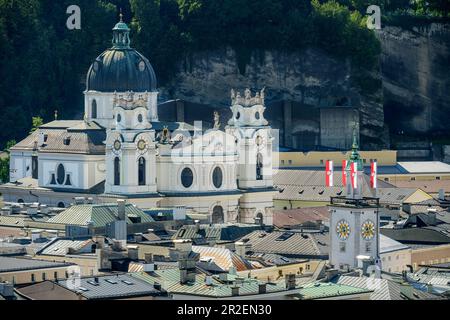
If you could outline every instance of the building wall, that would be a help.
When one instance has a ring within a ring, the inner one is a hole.
[[[285,275],[292,274],[302,275],[307,276],[311,276],[315,272],[319,265],[323,264],[323,261],[319,260],[309,260],[303,262],[280,266],[276,266],[259,269],[256,269],[237,272],[242,277],[246,278],[248,277],[258,279],[264,281],[276,281],[280,279],[284,278]]]
[[[89,276],[103,274],[98,271],[98,265],[97,256],[94,255],[90,256],[69,256],[70,255],[63,256],[41,255],[37,255],[36,258],[40,260],[45,260],[50,261],[70,263],[75,264],[80,267],[81,272],[81,276]],[[46,280],[52,280],[52,278]]]
[[[7,281],[7,282],[17,284],[17,285],[22,284],[33,283],[32,279],[32,275],[34,275],[34,282],[39,282],[47,280],[63,279],[67,279],[66,274],[68,267],[60,267],[56,268],[50,268],[21,271],[8,272],[0,273],[0,282]],[[57,277],[55,279],[55,272],[57,273]]]
[[[431,265],[450,262],[450,243],[445,245],[439,245],[428,248],[413,249],[411,253],[411,263],[414,270],[418,270],[420,268],[419,265]]]
[[[27,177],[32,176],[32,152],[30,151],[23,152],[19,151],[11,151],[10,158],[10,181],[15,182],[20,179]]]
[[[399,273],[404,270],[409,270],[408,265],[411,265],[411,249],[403,249],[405,250],[400,250],[389,252],[379,254],[381,259],[382,265],[382,271],[388,272]]]
[[[273,157],[274,166],[278,164],[280,168],[299,167],[316,167],[325,166],[326,160],[333,160],[335,165],[336,166],[340,166],[343,160],[347,160],[351,152],[341,152],[337,151],[329,152],[313,151],[311,152],[274,152]],[[376,159],[378,166],[395,166],[397,163],[397,151],[393,150],[384,150],[380,151],[359,151],[361,157],[365,165],[369,166],[371,161]]]

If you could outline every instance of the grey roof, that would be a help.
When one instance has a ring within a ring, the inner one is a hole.
[[[70,225],[87,226],[91,221],[94,227],[101,227],[118,220],[118,204],[99,204],[95,205],[89,204],[84,204],[82,205],[75,205],[62,212],[56,216],[49,219],[47,223]],[[132,224],[130,217],[140,217],[142,223],[150,222],[154,222],[154,220],[140,209],[131,204],[127,204],[125,207],[126,209],[127,223]]]
[[[424,161],[422,162],[398,162],[398,165],[403,168],[406,172],[411,173],[445,173],[450,174],[450,165],[442,162],[436,161]]]
[[[51,122],[42,126],[37,130],[11,148],[12,151],[32,151],[37,147],[37,151],[44,153],[63,153],[86,154],[97,154],[101,155],[105,154],[105,146],[103,142],[106,138],[106,134],[105,129],[92,122],[86,122],[82,120],[78,121],[64,121],[60,120]],[[38,146],[39,138],[41,133],[47,136],[47,140],[42,146]]]
[[[0,256],[0,272],[9,272],[29,270],[51,268],[55,268],[60,267],[69,266],[70,264],[58,262],[45,261],[25,258],[21,258]]]
[[[382,234],[380,234],[379,242],[380,248],[380,254],[396,251],[403,250],[405,250],[409,248],[408,246],[401,243],[386,236]]]
[[[418,227],[410,228],[412,227],[402,228],[380,228],[380,233],[386,236],[402,243],[409,244],[441,244],[450,243],[450,224],[441,224],[436,226]]]
[[[62,238],[57,238],[51,242],[36,253],[42,255],[60,256],[64,256],[68,253],[69,249],[71,249],[78,253],[91,253],[91,245],[94,244],[93,240],[90,238],[80,238],[76,239]]]
[[[196,225],[185,225],[180,228],[173,237],[173,239],[192,239],[195,243],[199,243],[213,241],[234,241],[256,230],[261,229],[261,226],[256,225],[234,224],[224,224],[220,225],[216,224],[212,226],[208,225],[201,225],[198,231]]]
[[[118,275],[95,277],[80,278],[80,287],[74,289],[68,286],[66,281],[59,282],[58,284],[74,292],[76,292],[88,299],[106,299],[121,298],[156,295],[160,293],[160,291],[156,290],[153,285],[127,274],[116,274]],[[94,281],[98,278],[98,282]]]
[[[419,300],[436,299],[438,298],[434,295],[411,288],[413,295],[409,297],[409,298],[402,293],[402,284],[392,280],[384,279],[362,277],[346,276],[339,276],[333,279],[334,283],[342,284],[365,289],[372,290],[374,291],[370,294],[370,300],[409,300],[407,299]]]
[[[272,253],[290,257],[305,258],[321,258],[325,259],[328,257],[329,247],[328,233],[304,233],[293,231],[275,231],[271,232],[259,231],[255,231],[239,240],[242,241],[251,246],[250,251],[256,253]]]

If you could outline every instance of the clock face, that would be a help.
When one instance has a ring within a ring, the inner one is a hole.
[[[367,240],[371,240],[374,237],[375,233],[375,224],[370,220],[366,220],[362,225],[361,236],[362,234],[363,239]]]
[[[145,141],[141,139],[140,141],[139,139],[138,145],[138,149],[142,151],[146,149],[147,144],[146,141]]]
[[[336,231],[338,235],[338,237],[342,240],[347,240],[350,234],[350,228],[349,223],[345,220],[341,220],[337,223],[336,227]]]
[[[119,151],[121,148],[121,142],[118,140],[117,139],[114,143],[113,147],[115,151]]]

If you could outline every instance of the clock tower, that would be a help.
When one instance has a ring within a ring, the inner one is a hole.
[[[127,195],[146,194],[151,194],[156,193],[156,154],[155,133],[148,118],[148,110],[147,108],[149,96],[142,94],[135,94],[132,92],[127,92],[126,94],[114,95],[113,110],[113,117],[114,123],[112,129],[108,130],[106,144],[106,159],[107,173],[105,189],[106,193]]]
[[[363,197],[363,188],[366,186],[363,173],[363,164],[358,151],[358,146],[355,133],[354,135],[352,150],[351,154],[343,171],[346,177],[346,197],[332,197],[329,205],[330,215],[330,241],[331,245],[329,259],[330,264],[338,269],[355,268],[360,268],[362,261],[369,262],[380,267],[379,250],[379,199],[374,197]]]

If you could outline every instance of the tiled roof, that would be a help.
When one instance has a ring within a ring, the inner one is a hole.
[[[274,210],[273,215],[273,224],[278,227],[281,228],[289,226],[293,226],[302,224],[308,222],[324,221],[328,221],[330,217],[329,208],[325,206],[320,207],[311,207],[295,209],[287,210]]]
[[[82,205],[75,205],[48,220],[47,223],[70,225],[87,226],[91,221],[94,227],[102,227],[114,221],[118,220],[118,208],[117,204],[105,204],[93,205],[86,204]],[[142,223],[155,221],[151,217],[138,208],[131,204],[127,204],[126,207],[127,223],[130,224],[132,223],[129,217],[140,217]]]
[[[450,174],[450,165],[442,162],[436,161],[425,161],[421,162],[398,162],[398,165],[408,172],[409,173],[445,173]]]
[[[442,224],[437,226],[420,227],[410,228],[380,228],[380,232],[384,235],[397,241],[404,243],[428,243],[432,244],[445,243],[450,243],[450,224]]]
[[[207,267],[207,271],[209,266],[211,268],[219,268],[219,270],[226,271],[230,270],[231,267],[233,267],[238,271],[242,271],[252,269],[252,266],[249,262],[230,250],[229,249],[213,247],[193,246],[192,251],[200,254],[200,262],[203,267]],[[210,257],[210,261],[205,261]]]
[[[437,180],[412,180],[414,181],[406,180],[399,180],[391,179],[390,183],[391,183],[397,187],[402,188],[413,188],[417,189],[417,188],[421,189],[426,192],[433,193],[438,193],[440,189],[444,189],[446,192],[450,192],[450,180],[443,180],[445,179]]]
[[[64,263],[47,261],[31,259],[0,256],[0,272],[11,272],[29,270],[49,268],[54,268],[68,266],[70,264]]]
[[[44,145],[38,147],[39,152],[73,153],[82,154],[105,154],[105,146],[103,142],[106,138],[105,130],[93,122],[87,123],[83,121],[55,121],[42,126],[27,137],[15,145],[11,150],[25,150],[32,151],[38,143],[41,132],[46,135],[47,139]],[[65,143],[66,139],[70,139],[70,143]]]
[[[327,258],[329,248],[327,238],[329,237],[328,233],[321,234],[319,233],[304,233],[292,231],[274,231],[269,233],[264,231],[255,231],[240,240],[251,246],[250,251],[258,253],[271,253],[278,254],[290,257],[307,258]]]
[[[80,279],[80,287],[73,289],[67,286],[67,282],[63,281],[58,284],[72,291],[80,294],[88,299],[104,299],[121,298],[141,296],[149,296],[159,294],[160,292],[147,282],[141,280],[128,274],[121,274],[119,275],[107,276],[83,278]],[[98,282],[94,281],[98,278]]]

